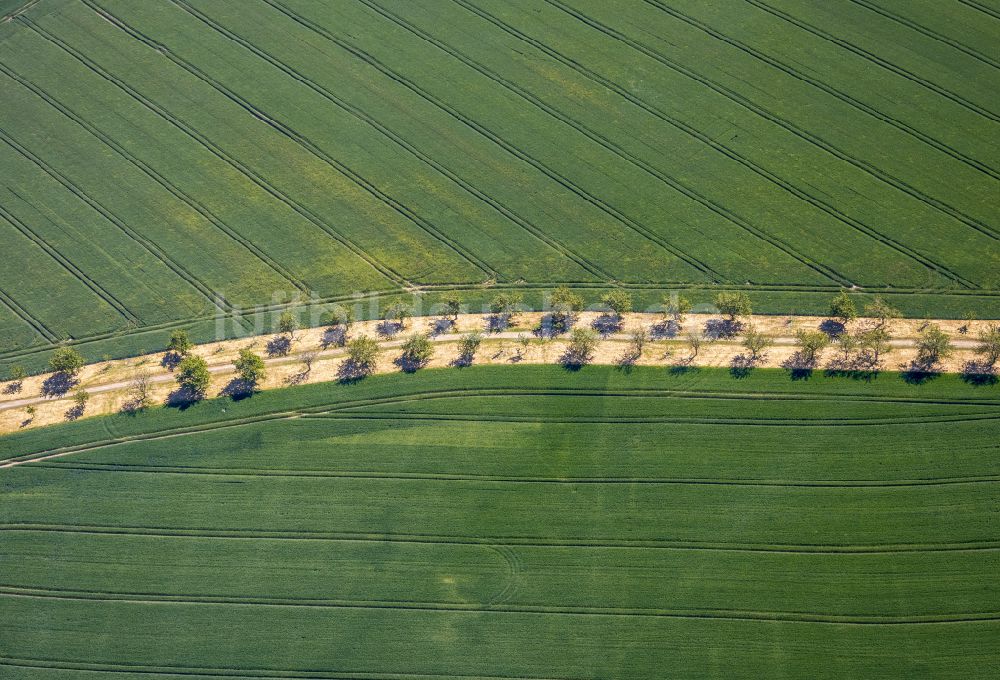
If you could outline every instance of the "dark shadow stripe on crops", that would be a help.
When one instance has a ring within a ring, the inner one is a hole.
[[[384,204],[477,269],[490,276],[499,277],[499,273],[487,263],[439,230],[433,223],[422,217],[400,201],[391,196],[345,164],[326,153],[313,142],[271,114],[260,109],[253,104],[162,44],[151,38],[90,0],[82,0],[86,5],[136,40],[169,59],[179,67],[243,109],[253,117],[267,125],[330,167],[380,202]]]
[[[115,86],[140,104],[192,138],[210,153],[291,209],[362,259],[388,279],[401,286],[408,285],[403,276],[387,265],[379,261],[310,210],[301,205],[273,186],[264,178],[226,153],[209,139],[156,103],[150,100],[129,85],[106,70],[71,46],[39,26],[23,19],[19,19],[42,37],[62,49],[97,75]]]
[[[969,288],[978,288],[975,283],[962,277],[955,271],[918,253],[904,244],[847,215],[831,205],[766,169],[732,149],[638,97],[616,83],[602,76],[540,41],[530,37],[494,16],[463,0],[452,1],[518,39],[531,45],[555,60],[582,75],[593,82],[611,91],[660,120],[678,129],[745,167],[780,189],[824,212],[845,225],[869,237],[951,280]]]
[[[606,279],[613,278],[592,261],[575,252],[564,243],[549,235],[508,206],[493,198],[411,144],[404,138],[374,118],[362,109],[348,102],[263,49],[251,43],[202,13],[183,0],[170,0],[175,4],[227,38],[269,63],[345,112],[373,128],[422,162],[445,176],[468,193],[488,205],[505,218],[593,275]]]
[[[0,656],[0,666],[36,669],[69,670],[91,673],[124,673],[136,675],[213,678],[252,678],[260,680],[281,680],[290,679],[313,680],[451,680],[455,679],[466,680],[584,680],[579,678],[517,675],[519,676],[471,674],[402,673],[398,672],[387,673],[352,671],[275,669],[269,668],[173,666],[158,666],[123,663],[114,664],[71,660]]]
[[[960,3],[1000,21],[1000,12],[992,9],[980,3],[973,0],[958,0]]]
[[[280,264],[271,258],[249,239],[244,237],[228,225],[204,205],[180,189],[157,171],[123,147],[110,137],[77,114],[38,85],[0,64],[0,71],[32,92],[48,104],[115,152],[182,203],[199,214],[220,231],[248,251],[265,265],[294,287],[303,292],[308,292],[308,286]]]
[[[91,278],[68,259],[61,254],[58,250],[21,220],[0,205],[0,216],[14,227],[22,234],[37,245],[66,271],[104,301],[126,319],[139,324],[141,320],[136,316],[112,294]],[[7,187],[11,194],[22,200],[20,195],[11,188]],[[4,66],[0,64],[0,70]]]
[[[676,478],[597,477],[534,477],[503,475],[402,472],[344,471],[267,468],[219,468],[196,466],[173,466],[115,463],[77,463],[56,462],[28,464],[33,469],[73,470],[118,473],[197,475],[236,477],[263,477],[318,478],[405,481],[468,482],[485,482],[506,484],[599,485],[685,485],[792,488],[862,488],[940,486],[990,484],[1000,482],[1000,475],[968,477],[950,477],[915,479],[861,480],[788,480],[766,479]]]
[[[990,226],[957,210],[937,199],[931,197],[900,179],[866,161],[850,155],[812,132],[806,130],[757,104],[736,92],[698,73],[642,43],[638,42],[566,5],[559,0],[543,0],[591,27],[635,48],[669,68],[688,77],[796,136],[870,175],[876,179],[901,191],[937,210],[944,213],[989,236],[996,238],[996,231]],[[753,3],[757,0],[744,0]]]
[[[87,535],[113,535],[232,540],[303,540],[337,542],[411,543],[422,544],[505,546],[509,547],[606,548],[731,552],[818,554],[883,554],[941,552],[975,552],[1000,550],[1000,541],[974,541],[955,543],[848,544],[773,544],[742,542],[736,543],[679,540],[579,538],[558,539],[529,536],[505,536],[501,537],[404,533],[295,531],[279,530],[106,525],[18,522],[0,524],[0,532],[48,532]]]
[[[297,14],[277,0],[261,0],[297,23],[320,36],[373,67],[388,78],[400,84],[520,160],[530,165],[577,196],[600,210],[622,225],[649,240],[716,282],[723,281],[724,277],[709,266],[661,238],[647,228],[604,201],[581,188],[570,180],[502,138],[481,124],[469,118],[443,101],[421,88],[412,81],[392,70],[361,49],[335,36],[324,28]]]
[[[0,127],[0,139],[22,156],[34,164],[49,176],[103,217],[107,221],[166,265],[178,276],[185,280],[210,301],[215,308],[224,313],[233,309],[231,304],[220,294],[212,290],[210,286],[195,276],[182,265],[171,257],[154,242],[134,230],[108,209],[76,185],[67,177],[50,166],[43,160],[17,142],[4,129]],[[24,21],[24,17],[18,17],[18,21]]]
[[[497,73],[370,0],[357,0],[384,18],[430,44],[531,104],[549,116],[572,128],[594,143],[678,192],[727,221],[777,249],[828,279],[845,284],[852,283],[829,266],[813,260],[789,244],[754,225],[741,216],[632,154],[608,138],[566,115]],[[652,233],[648,236],[660,242],[661,238]]]
[[[993,122],[1000,122],[1000,116],[973,103],[958,95],[876,55],[844,39],[836,37],[820,28],[779,9],[767,4],[761,0],[743,0],[817,37],[834,44],[880,67],[921,86]]]
[[[700,619],[715,619],[851,625],[909,625],[959,623],[1000,620],[1000,612],[974,612],[949,614],[894,616],[824,614],[819,612],[718,609],[679,609],[500,604],[487,605],[426,601],[325,599],[321,598],[275,598],[267,597],[145,593],[110,591],[15,587],[0,585],[0,597],[10,597],[77,601],[82,600],[164,605],[172,604],[222,606],[327,608],[338,609],[380,609],[483,614],[520,614],[550,616],[576,616]]]
[[[722,33],[711,26],[667,5],[661,0],[645,0],[646,3],[704,32],[714,38],[730,45],[789,75],[827,93],[848,105],[896,128],[926,144],[995,179],[1000,180],[1000,172],[982,162],[968,156],[954,148],[867,104],[853,97],[849,94],[811,76],[789,64],[758,50],[743,42]]]
[[[866,0],[851,0],[851,2],[920,33],[928,37],[945,44],[993,68],[1000,69],[1000,63],[986,55],[960,42],[928,28],[909,18],[899,15]]]

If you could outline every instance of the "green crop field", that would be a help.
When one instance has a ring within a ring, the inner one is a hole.
[[[633,289],[642,305],[655,304],[667,290],[690,289],[696,301],[708,301],[713,289],[746,288],[764,313],[819,312],[840,286],[883,294],[912,316],[1000,317],[1000,9],[982,0],[853,0],[829,4],[796,0],[633,0],[611,3],[594,0],[159,0],[2,0],[0,31],[0,228],[5,267],[0,268],[0,364],[38,363],[52,345],[70,339],[91,359],[160,347],[168,329],[186,325],[199,340],[216,334],[215,316],[253,309],[277,311],[297,296],[337,302],[360,292],[389,298],[418,290],[430,301],[444,289],[459,290],[476,306],[488,296],[483,284],[525,290],[532,305],[557,282],[597,291],[617,284]]]
[[[949,375],[915,386],[887,373],[870,382],[824,378],[790,382],[782,372],[761,370],[738,382],[718,368],[677,371],[588,367],[574,374],[553,366],[485,367],[375,377],[354,385],[321,384],[266,392],[244,401],[214,400],[189,407],[93,419],[0,438],[0,460],[34,461],[0,470],[0,675],[37,680],[71,677],[228,677],[337,679],[772,677],[992,678],[1000,661],[1000,526],[996,521],[1000,475],[1000,387],[972,387]]]

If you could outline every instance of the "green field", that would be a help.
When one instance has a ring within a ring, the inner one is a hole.
[[[483,367],[375,377],[353,386],[322,384],[269,392],[238,402],[220,400],[144,414],[91,419],[0,439],[0,460],[71,454],[0,470],[0,675],[37,680],[70,677],[454,678],[871,677],[992,678],[1000,661],[1000,526],[996,521],[1000,475],[1000,387],[971,388],[952,375],[914,386],[887,372],[870,383],[822,377],[790,383],[782,372],[761,370],[738,382],[723,371],[586,368],[577,373],[537,367]]]
[[[540,304],[542,290],[561,282],[592,290],[590,303],[611,284],[631,287],[644,307],[670,290],[689,289],[698,303],[720,288],[746,287],[764,313],[822,312],[831,293],[845,285],[883,294],[912,316],[1000,317],[1000,11],[980,1],[854,0],[833,5],[796,0],[637,0],[609,3],[592,0],[157,0],[41,0],[0,27],[0,235],[8,265],[0,270],[0,365],[39,364],[51,345],[70,338],[90,358],[161,347],[168,328],[187,325],[199,340],[215,334],[214,315],[249,309],[277,310],[298,294],[336,302],[361,291],[390,298],[417,287],[431,302],[441,289],[458,289],[474,307],[488,297],[483,282],[526,291],[529,304]]]

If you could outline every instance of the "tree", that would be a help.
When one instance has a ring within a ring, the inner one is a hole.
[[[983,362],[990,367],[994,366],[1000,358],[1000,324],[992,324],[979,334],[978,339],[979,343],[974,351],[978,355],[983,357]]]
[[[649,333],[644,329],[640,328],[632,332],[629,342],[630,346],[630,353],[636,358],[641,357],[643,351],[649,339]]]
[[[796,332],[796,339],[799,350],[799,354],[801,361],[804,365],[813,366],[817,361],[820,354],[830,343],[830,339],[828,335],[820,331],[812,331],[801,329]]]
[[[742,342],[742,346],[749,352],[751,360],[755,361],[759,359],[767,349],[773,345],[773,340],[759,330],[752,324],[746,328]]]
[[[889,333],[884,327],[879,326],[874,328],[869,329],[859,332],[857,336],[857,341],[860,354],[859,358],[872,367],[877,367],[883,356],[891,351],[891,337]]]
[[[84,388],[78,388],[73,395],[73,401],[75,405],[75,417],[78,417],[83,414],[90,397],[89,393]]]
[[[278,330],[280,334],[288,335],[289,339],[293,339],[295,331],[299,329],[299,323],[296,314],[290,310],[286,310],[279,316],[278,325]]]
[[[315,349],[302,353],[300,357],[304,365],[306,374],[310,374],[314,363],[319,357],[320,352]]]
[[[686,315],[690,313],[692,309],[692,304],[688,298],[674,294],[663,298],[663,312],[666,317],[671,317],[679,324],[684,322]]]
[[[411,308],[402,302],[398,302],[391,305],[386,311],[384,315],[384,320],[397,323],[400,328],[405,328],[406,320],[411,316],[412,312]]]
[[[27,406],[25,410],[28,417],[28,422],[33,422],[37,412],[36,408],[33,406]]]
[[[939,360],[947,358],[953,354],[954,350],[950,342],[949,336],[936,324],[929,324],[921,333],[917,342],[917,364],[926,367],[933,367]]]
[[[517,342],[519,346],[518,351],[518,357],[522,358],[529,348],[531,343],[531,338],[527,335],[522,333],[517,336]]]
[[[752,315],[752,304],[748,294],[740,291],[730,292],[723,291],[717,294],[714,301],[719,312],[729,317],[730,322],[735,322],[738,317]]]
[[[858,350],[860,344],[857,336],[847,333],[843,333],[835,339],[842,354],[841,361],[846,364],[850,359],[851,355]]]
[[[334,328],[343,326],[345,333],[348,331],[354,320],[351,308],[337,307],[330,311],[327,317],[327,325]]]
[[[570,335],[570,340],[566,355],[566,363],[573,365],[581,365],[585,364],[590,360],[598,342],[598,334],[592,329],[584,327],[579,327],[573,329]]]
[[[471,332],[462,336],[459,342],[459,356],[464,360],[471,363],[482,342],[482,335],[478,332]]]
[[[375,368],[381,353],[381,349],[376,340],[367,336],[363,335],[353,339],[347,344],[348,360],[351,364],[360,370],[365,372],[369,372]]]
[[[241,381],[252,388],[256,386],[266,378],[266,369],[264,361],[261,357],[249,349],[245,348],[239,351],[239,356],[234,362],[234,366]]]
[[[23,382],[27,375],[26,370],[20,364],[14,364],[9,370],[8,378],[12,383],[6,388],[9,393],[15,393],[20,392],[23,386]]]
[[[461,310],[461,300],[456,296],[448,296],[443,299],[444,316],[449,317],[454,320],[458,320],[457,319]]]
[[[416,333],[407,338],[402,347],[402,353],[400,357],[400,362],[403,366],[404,370],[414,370],[426,364],[433,355],[433,346],[427,335]]]
[[[135,371],[127,389],[128,399],[125,406],[125,410],[131,412],[135,412],[143,410],[152,405],[151,390],[152,392],[152,381],[150,371],[140,368]]]
[[[491,314],[509,321],[513,319],[517,313],[517,309],[523,299],[520,294],[498,293],[491,301],[489,307]]]
[[[689,361],[693,361],[697,357],[703,342],[703,336],[696,330],[692,330],[686,337],[686,341],[691,351]]]
[[[898,309],[894,308],[879,296],[875,296],[865,307],[865,315],[875,320],[877,328],[884,328],[891,320],[899,318],[901,314]]]
[[[50,369],[55,373],[60,373],[69,376],[75,376],[83,367],[85,362],[83,357],[75,350],[69,347],[60,347],[55,350],[49,362]]]
[[[196,355],[188,355],[177,365],[176,381],[193,399],[202,399],[206,394],[211,381],[211,377],[206,360]]]
[[[570,319],[583,308],[583,300],[581,296],[575,293],[566,286],[559,286],[553,292],[551,298],[551,315],[553,323],[559,328],[564,329]]]
[[[857,318],[857,310],[853,300],[846,290],[842,290],[831,300],[830,311],[830,316],[838,320],[845,325]]]
[[[601,300],[602,304],[609,308],[616,317],[620,318],[625,314],[631,312],[633,308],[633,303],[631,295],[623,289],[615,289],[602,296]]]
[[[190,339],[187,331],[183,329],[175,329],[171,334],[167,347],[167,352],[172,353],[180,357],[187,356],[193,347],[193,343]]]

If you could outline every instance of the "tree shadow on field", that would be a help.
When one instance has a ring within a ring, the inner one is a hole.
[[[336,327],[334,328],[327,328],[323,333],[321,340],[321,345],[324,350],[332,346],[338,347],[342,347],[346,345],[347,333],[343,327]]]
[[[933,363],[925,362],[914,360],[909,365],[905,364],[899,367],[902,369],[900,375],[901,379],[908,384],[915,385],[920,385],[925,384],[939,377],[941,373]]]
[[[835,377],[848,378],[869,383],[875,380],[878,376],[879,372],[876,366],[868,365],[857,360],[849,360],[842,357],[833,359],[829,362],[824,370],[824,377]]]
[[[414,373],[429,364],[427,360],[420,360],[404,354],[396,358],[393,363],[405,373]]]
[[[291,339],[283,335],[278,335],[269,340],[266,346],[266,352],[270,358],[285,356],[289,355],[291,348]]]
[[[961,379],[968,384],[976,387],[987,386],[991,386],[997,384],[998,380],[995,367],[984,362],[968,361],[963,366],[961,374]]]
[[[558,361],[567,371],[576,372],[580,370],[591,360],[591,353],[578,352],[568,348],[560,357]]]
[[[796,352],[780,365],[788,371],[792,381],[805,380],[810,379],[816,367],[816,359],[810,360],[803,356],[801,352]]]
[[[756,360],[743,354],[738,354],[731,359],[729,372],[732,377],[738,379],[744,379],[749,377],[757,363]]]
[[[240,378],[234,378],[220,391],[220,396],[225,396],[229,397],[234,401],[241,401],[250,397],[255,393],[256,388],[255,384],[244,380]]]
[[[455,320],[448,318],[440,318],[433,321],[430,326],[430,334],[432,338],[449,332],[455,326]]]
[[[41,387],[41,395],[47,397],[58,397],[64,395],[79,382],[75,376],[62,372],[53,374],[45,379]]]
[[[200,401],[204,398],[205,394],[199,394],[185,387],[180,387],[168,395],[166,402],[166,406],[170,408],[175,408],[181,411],[186,410]]]
[[[169,371],[173,371],[182,360],[182,356],[175,352],[166,352],[161,361],[161,366]]]
[[[606,337],[617,332],[621,331],[623,323],[623,319],[618,315],[610,313],[604,313],[592,322],[593,329],[599,333],[602,337]]]
[[[404,328],[403,322],[384,320],[377,325],[376,330],[377,334],[385,338],[392,338],[401,332]]]
[[[359,363],[347,358],[338,368],[337,373],[337,379],[340,384],[354,384],[361,381],[373,372],[375,366]]]
[[[704,335],[708,340],[731,339],[738,335],[743,330],[743,323],[737,320],[725,319],[711,319],[705,323]]]
[[[671,365],[668,369],[668,374],[674,377],[678,377],[686,375],[690,373],[696,373],[700,370],[698,366],[693,365],[689,362],[684,363],[679,363]]]
[[[485,317],[485,323],[484,328],[487,333],[500,333],[507,329],[510,325],[511,319],[511,315],[507,314],[498,313],[494,314],[490,314]]]
[[[574,315],[557,315],[550,313],[542,316],[540,321],[533,331],[534,335],[540,338],[553,338],[570,330],[575,323],[577,317]]]
[[[838,338],[845,333],[846,329],[845,325],[838,321],[831,319],[826,319],[819,324],[819,330],[827,335],[829,338],[834,339]]]
[[[23,385],[22,381],[18,380],[11,383],[6,386],[3,390],[3,394],[8,395],[16,394],[22,391]]]
[[[85,410],[85,406],[77,404],[67,410],[64,415],[67,421],[73,421],[78,419],[83,416]]]
[[[659,340],[675,338],[679,334],[681,327],[676,321],[670,320],[659,322],[650,327],[650,339],[655,340]]]

